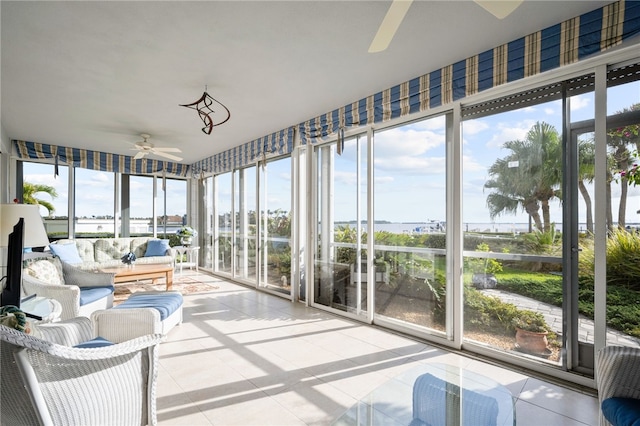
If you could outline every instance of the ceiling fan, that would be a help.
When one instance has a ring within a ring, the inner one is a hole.
[[[140,134],[144,141],[139,141],[135,143],[133,150],[139,151],[135,154],[134,159],[140,159],[149,154],[153,154],[167,158],[176,161],[182,161],[182,158],[168,153],[171,152],[181,152],[180,148],[166,147],[156,147],[151,143],[147,141],[151,136],[148,134]]]
[[[381,52],[387,48],[414,0],[393,0],[369,48],[368,53],[374,53]],[[474,2],[492,14],[499,19],[504,19],[516,9],[524,0],[474,0]]]

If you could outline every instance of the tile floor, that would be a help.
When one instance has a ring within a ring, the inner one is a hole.
[[[217,284],[218,288],[210,293],[185,296],[184,323],[171,331],[167,340],[161,344],[157,399],[159,425],[329,425],[360,398],[391,378],[419,363],[437,362],[461,366],[490,377],[506,386],[515,398],[516,419],[519,426],[578,425],[598,425],[598,406],[596,398],[510,370],[501,368],[317,310],[222,280],[200,272],[197,279]]]

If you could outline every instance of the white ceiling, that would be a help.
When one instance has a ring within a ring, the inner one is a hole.
[[[366,53],[391,1],[134,1],[11,2],[1,1],[1,123],[9,138],[130,155],[136,154],[131,149],[141,133],[149,133],[153,144],[180,148],[186,164],[299,123],[392,86],[610,3],[610,1],[526,1],[504,20],[499,20],[472,1],[415,1],[386,52],[372,54]],[[231,119],[208,135],[201,132],[202,124],[195,111],[177,105],[197,101],[207,85],[209,93],[231,110]]]

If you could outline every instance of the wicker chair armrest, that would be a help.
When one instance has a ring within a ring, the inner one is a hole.
[[[135,308],[131,309],[114,309],[94,311],[91,315],[91,319],[94,329],[94,335],[102,337],[112,342],[117,343],[137,338],[138,337],[150,334],[161,334],[161,329],[160,314],[156,309],[148,308]]]
[[[41,324],[37,324],[34,328],[33,335],[43,340],[65,346],[73,346],[92,339],[94,337],[92,324],[90,319],[86,317],[77,317],[59,322]]]
[[[78,316],[80,303],[80,290],[77,286],[69,285],[60,285],[50,284],[27,275],[23,275],[22,289],[26,295],[36,294],[39,296],[57,300],[61,304],[62,310],[62,319],[72,318]]]
[[[80,287],[89,287],[112,286],[114,283],[115,274],[109,273],[86,271],[64,262],[62,262],[62,265],[65,284],[70,285],[74,285]]]
[[[108,346],[93,348],[78,348],[61,345],[53,342],[44,340],[32,335],[26,334],[19,331],[0,325],[1,339],[16,346],[34,350],[42,354],[46,354],[60,359],[71,360],[105,360],[120,356],[133,354],[141,350],[152,347],[159,344],[162,340],[163,336],[159,334],[147,335],[124,342]]]

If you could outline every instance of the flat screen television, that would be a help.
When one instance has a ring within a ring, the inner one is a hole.
[[[0,306],[12,305],[19,308],[21,300],[21,287],[22,271],[23,251],[24,229],[24,219],[20,218],[17,224],[14,226],[13,231],[8,237],[8,245],[7,272],[5,285],[0,297]]]

